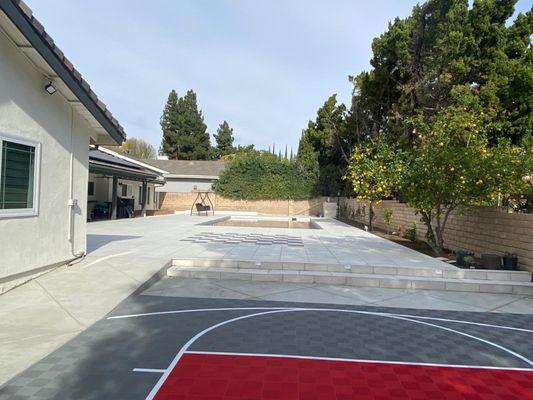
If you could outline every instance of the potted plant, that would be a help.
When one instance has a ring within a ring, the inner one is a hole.
[[[462,250],[458,250],[456,253],[456,265],[460,267],[464,267],[465,266],[464,259],[466,257],[473,257],[474,255],[474,253],[469,251]]]
[[[508,270],[517,270],[518,263],[518,259],[517,255],[506,252],[504,256],[503,257],[503,269]]]
[[[468,255],[463,257],[463,262],[464,268],[469,269],[474,269],[475,267],[473,264],[474,260],[475,260],[473,256]]]

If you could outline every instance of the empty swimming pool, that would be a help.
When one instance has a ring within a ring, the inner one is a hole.
[[[247,227],[270,228],[306,229],[322,229],[314,222],[308,218],[294,218],[290,219],[276,218],[260,218],[236,217],[230,216],[232,217],[227,217],[210,222],[209,225],[220,226]]]

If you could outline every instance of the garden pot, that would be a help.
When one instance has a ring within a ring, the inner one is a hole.
[[[508,270],[517,270],[518,259],[516,255],[510,255],[508,254],[503,256],[503,269]]]
[[[474,253],[469,251],[462,250],[458,250],[456,253],[456,262],[457,266],[462,267],[467,267],[466,262],[465,264],[464,258],[468,256],[473,257],[474,255]]]
[[[481,254],[481,268],[484,269],[489,269],[494,270],[501,269],[502,263],[502,258],[500,255],[494,254]]]

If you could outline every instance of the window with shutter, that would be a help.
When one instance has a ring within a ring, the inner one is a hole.
[[[37,189],[39,145],[35,143],[21,139],[16,139],[0,135],[0,217],[11,216],[19,216],[36,215],[37,211]]]

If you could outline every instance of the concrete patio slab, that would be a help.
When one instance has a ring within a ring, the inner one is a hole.
[[[201,258],[217,258],[248,259],[267,261],[346,264],[350,263],[383,267],[407,267],[452,270],[456,268],[436,259],[414,251],[361,230],[331,219],[316,219],[322,229],[313,230],[299,229],[214,226],[203,224],[218,218],[181,215],[171,215],[139,219],[96,222],[88,225],[88,241],[92,256],[102,256],[131,251],[144,257]],[[302,243],[302,247],[276,243],[274,239],[264,240],[244,241],[251,235],[273,238],[277,235],[285,235],[292,239],[288,242]],[[220,241],[212,238],[223,239],[226,235],[228,240]]]
[[[455,267],[333,220],[320,220],[321,230],[260,229],[231,227],[199,226],[199,222],[206,222],[210,218],[173,215],[169,216],[98,222],[88,225],[88,257],[73,266],[59,268],[9,292],[0,296],[0,320],[4,321],[0,335],[0,366],[0,384],[22,371],[103,317],[126,298],[147,288],[147,283],[160,278],[172,258],[222,259],[231,260],[251,259],[283,267],[283,263],[318,264],[342,267],[346,264],[391,268],[414,267],[421,271],[438,269],[454,271]],[[148,289],[145,293],[172,298],[183,297],[258,300],[272,299],[299,302],[315,302],[355,305],[371,305],[384,304],[425,309],[494,311],[499,312],[533,313],[533,298],[523,295],[464,293],[459,292],[447,293],[419,290],[337,286],[333,285],[277,282],[273,283],[249,281],[167,278]],[[298,247],[277,244],[263,245],[246,242],[221,244],[216,242],[194,243],[182,240],[204,232],[276,235],[283,234],[299,237],[304,246]]]

